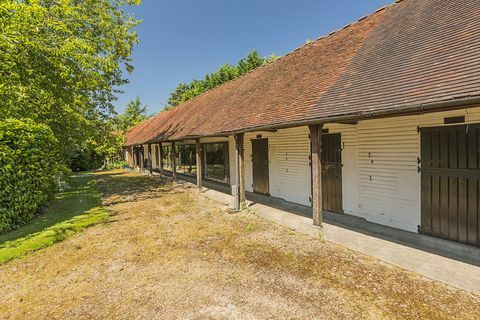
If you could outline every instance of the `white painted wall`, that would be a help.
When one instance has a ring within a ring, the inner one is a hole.
[[[288,201],[294,202],[310,206],[311,173],[309,163],[310,146],[307,127],[299,127],[297,128],[285,129],[274,132],[257,132],[245,134],[245,162],[246,184],[246,190],[251,192],[253,180],[252,171],[252,139],[256,139],[258,135],[268,139],[269,149],[269,176],[270,192],[271,196],[282,198]]]
[[[361,121],[356,125],[329,124],[325,126],[332,133],[342,133],[342,153],[343,205],[345,213],[362,217],[370,221],[410,231],[416,232],[420,221],[420,175],[417,171],[417,158],[420,154],[420,136],[417,131],[417,126],[435,126],[442,125],[445,117],[464,115],[469,122],[480,122],[480,107],[469,109],[410,116]],[[245,153],[246,191],[252,191],[251,140],[260,134],[269,140],[270,180],[270,192],[273,196],[304,205],[310,205],[311,179],[309,160],[310,149],[307,126],[269,132],[257,132],[245,134]],[[234,141],[232,136],[230,145],[231,153],[230,160],[231,176],[233,185],[235,173]]]
[[[371,221],[415,232],[420,223],[421,211],[421,175],[417,170],[418,166],[417,159],[420,155],[420,135],[417,131],[417,127],[444,125],[444,117],[465,115],[466,121],[475,122],[480,122],[480,107],[460,110],[391,118],[363,121],[359,122],[357,126],[358,138],[358,173],[359,195],[358,210],[354,213]]]

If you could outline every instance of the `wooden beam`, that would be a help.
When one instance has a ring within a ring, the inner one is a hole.
[[[143,145],[140,145],[140,171],[143,172],[144,170],[144,149]]]
[[[236,139],[235,139],[238,146],[238,159],[237,159],[239,174],[239,181],[237,182],[239,185],[239,194],[240,202],[242,203],[246,201],[245,190],[245,176],[244,155],[244,133],[241,133],[236,135]]]
[[[197,184],[198,188],[201,188],[202,186],[203,168],[202,159],[203,161],[201,145],[200,139],[196,139],[196,168]]]
[[[160,173],[162,176],[164,172],[163,171],[163,153],[162,144],[160,141],[159,146],[159,155],[160,159],[159,160]]]
[[[153,163],[152,158],[153,160],[152,153],[152,148],[151,144],[148,144],[148,155],[149,163],[150,167],[149,168],[150,174],[153,174]]]
[[[137,165],[137,151],[135,146],[132,147],[133,153],[133,164],[134,170]]]
[[[338,121],[337,123],[341,124],[354,125],[358,124],[358,120],[345,120],[343,121]]]
[[[323,205],[322,192],[322,168],[321,163],[322,141],[322,137],[323,123],[318,125],[309,125],[310,135],[310,139],[312,151],[312,199],[313,224],[317,226],[322,226],[322,209]]]
[[[235,208],[240,211],[242,202],[245,202],[245,184],[244,161],[244,133],[234,134],[235,146],[235,182],[234,189],[232,189],[232,192],[235,196]]]
[[[172,150],[171,154],[172,170],[172,177],[174,182],[178,181],[177,180],[176,163],[176,154],[175,141],[172,141],[171,144]]]
[[[140,147],[136,146],[136,166],[140,171],[141,167],[141,160]]]

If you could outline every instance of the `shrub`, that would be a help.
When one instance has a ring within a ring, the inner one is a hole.
[[[129,166],[128,162],[122,160],[122,161],[109,162],[103,166],[102,166],[101,170],[107,170],[122,169],[129,168]]]
[[[7,119],[0,122],[0,233],[11,230],[28,221],[42,208],[55,192],[55,184],[60,167],[57,162],[58,144],[50,128],[42,124],[37,124],[31,120],[23,120]]]

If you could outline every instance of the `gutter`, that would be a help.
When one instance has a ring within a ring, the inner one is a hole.
[[[347,122],[372,119],[393,116],[400,116],[410,114],[422,114],[427,112],[438,111],[445,109],[456,109],[460,107],[466,107],[480,103],[480,96],[469,96],[458,98],[454,97],[450,99],[436,102],[424,103],[417,105],[412,105],[394,109],[380,110],[359,113],[308,119],[304,120],[261,126],[252,127],[245,129],[234,130],[221,132],[214,134],[186,136],[177,140],[193,140],[198,138],[228,136],[236,134],[277,129],[283,129],[302,126],[321,124]],[[168,139],[159,141],[153,139],[143,143],[143,144],[172,141]]]
[[[318,124],[337,123],[382,118],[390,116],[399,116],[413,114],[420,114],[428,112],[445,110],[446,109],[456,109],[471,106],[476,104],[480,104],[480,96],[473,96],[475,97],[457,98],[436,102],[424,103],[417,105],[394,109],[365,112],[354,114],[349,114],[330,117],[315,118],[291,122],[287,122],[283,123],[264,126],[251,127],[247,129],[234,130],[223,132],[216,134],[196,136],[186,136],[184,139],[195,137],[195,139],[203,137],[213,137],[258,131],[263,131],[277,129],[283,129]]]
[[[275,125],[260,126],[239,130],[229,131],[230,134],[243,133],[255,131],[278,129],[310,125],[333,123],[338,123],[352,121],[365,120],[393,116],[400,116],[410,114],[427,113],[425,112],[439,111],[443,109],[455,109],[459,107],[465,107],[477,104],[480,104],[480,96],[473,97],[470,97],[458,99],[454,98],[438,102],[424,103],[417,105],[404,107],[395,109],[381,110],[351,114],[310,119]]]

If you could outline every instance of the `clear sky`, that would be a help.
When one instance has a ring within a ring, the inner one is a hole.
[[[144,21],[137,29],[140,42],[134,49],[133,60],[135,71],[129,77],[131,83],[123,87],[124,94],[119,95],[116,103],[117,111],[122,112],[126,103],[138,95],[144,104],[148,104],[148,113],[152,114],[161,110],[169,95],[179,83],[201,78],[207,73],[214,72],[220,66],[226,63],[235,63],[253,49],[257,49],[261,57],[272,54],[283,55],[302,45],[309,39],[315,39],[358,19],[382,6],[393,2],[393,0],[166,0],[143,0],[141,6],[131,9],[135,16]]]

